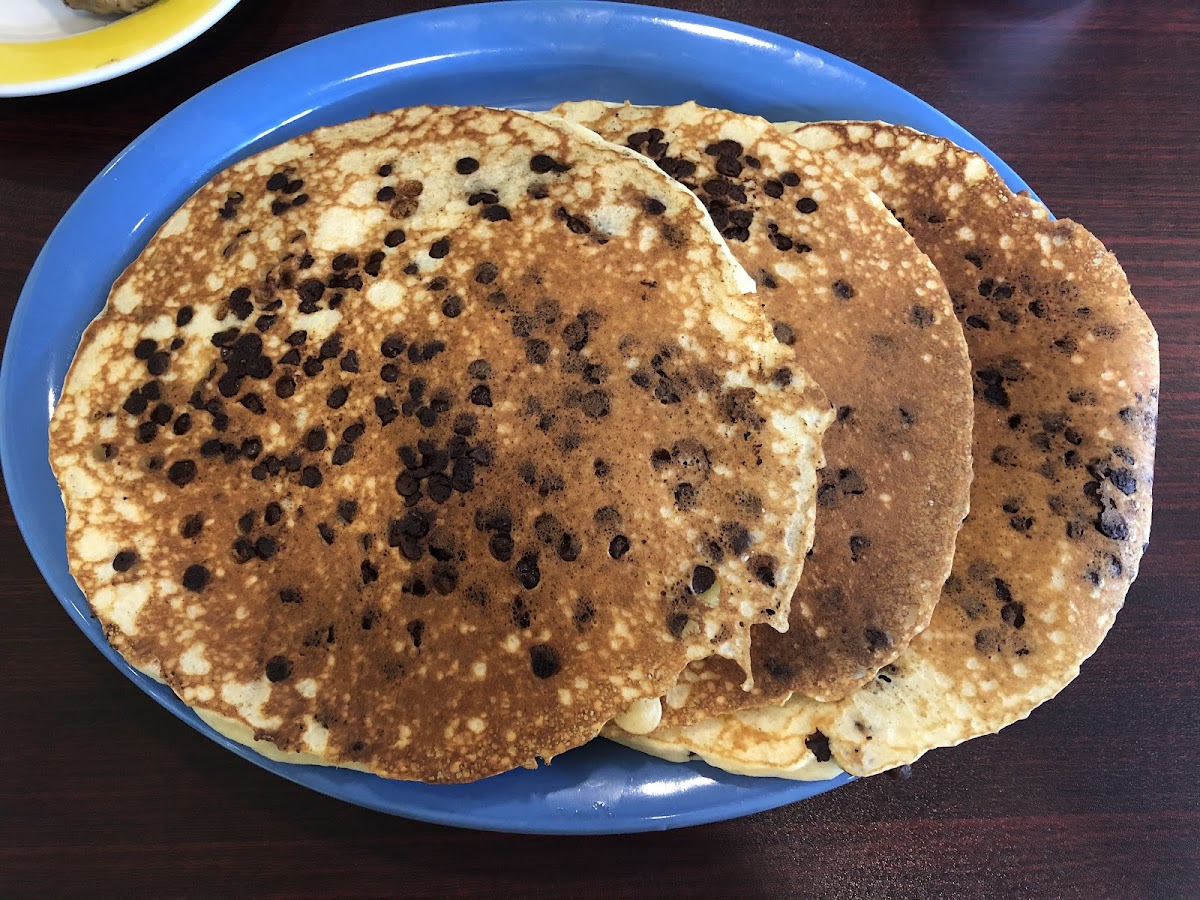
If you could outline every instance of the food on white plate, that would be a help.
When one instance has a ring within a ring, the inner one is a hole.
[[[133,13],[152,5],[157,0],[62,0],[66,6],[73,9],[104,15],[123,15]]]

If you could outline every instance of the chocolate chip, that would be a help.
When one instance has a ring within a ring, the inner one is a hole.
[[[326,402],[329,407],[335,409],[341,408],[346,402],[348,398],[349,389],[344,386],[339,386],[332,390],[328,396]]]
[[[194,564],[187,567],[182,576],[182,585],[188,590],[195,592],[199,592],[203,591],[209,582],[211,574],[207,568],[199,564]]]
[[[526,341],[525,349],[527,359],[531,364],[540,365],[545,364],[549,358],[551,350],[550,346],[546,341],[539,339],[530,339]]]
[[[260,396],[256,393],[251,392],[242,397],[239,402],[244,407],[248,410],[257,415],[263,415],[266,411],[265,406]]]
[[[562,338],[568,349],[574,351],[582,350],[589,340],[589,328],[586,322],[582,317],[578,317],[567,324],[562,331]]]
[[[892,641],[889,635],[884,631],[877,628],[869,627],[864,629],[863,635],[870,653],[878,653],[892,648]]]
[[[303,598],[301,593],[297,588],[291,587],[285,587],[279,591],[279,598],[283,603],[296,604],[303,602]]]
[[[932,312],[926,307],[919,305],[914,305],[911,309],[909,315],[909,321],[915,326],[919,328],[925,328],[933,324],[934,320]]]
[[[737,177],[741,173],[743,168],[741,163],[735,158],[731,156],[722,156],[717,158],[715,165],[716,171],[720,174],[729,177]]]
[[[129,570],[137,560],[137,555],[134,551],[128,550],[122,550],[116,554],[112,562],[113,569],[118,572],[124,572]]]
[[[1010,404],[1010,399],[1003,384],[1003,377],[998,371],[989,369],[977,372],[976,377],[985,384],[983,397],[990,403],[1001,408],[1008,408]]]
[[[702,594],[709,590],[716,583],[716,575],[713,569],[704,565],[694,567],[691,580],[691,587],[692,593],[697,595]]]
[[[695,508],[697,501],[697,492],[693,485],[687,482],[682,482],[675,486],[673,493],[676,507],[682,511],[688,511]]]
[[[617,534],[610,542],[608,550],[610,557],[618,560],[625,556],[631,546],[629,539],[624,534]]]
[[[1016,602],[1006,602],[1001,609],[1001,617],[1004,622],[1015,629],[1021,629],[1025,623],[1024,609],[1023,604]]]
[[[559,207],[556,211],[556,217],[564,221],[569,231],[575,234],[586,234],[591,232],[591,226],[585,221],[568,213],[564,207]]]
[[[456,460],[453,466],[451,477],[451,485],[453,489],[461,493],[466,493],[474,489],[474,474],[475,462],[469,458],[461,458]]]
[[[833,283],[832,288],[835,295],[842,300],[848,300],[855,296],[855,292],[852,286],[843,280],[839,279]],[[916,309],[914,307],[914,314]]]
[[[473,173],[479,169],[479,162],[475,159],[471,157],[464,157],[457,160],[455,167],[456,172],[461,175],[468,175]]]
[[[849,541],[849,546],[852,562],[857,562],[862,554],[872,545],[868,536],[855,534],[850,536]]]
[[[352,445],[343,443],[338,445],[335,449],[332,455],[332,464],[339,466],[344,465],[353,459],[354,453],[354,449]]]
[[[1110,470],[1107,477],[1110,482],[1125,495],[1131,495],[1135,493],[1137,489],[1137,483],[1136,478],[1130,470],[1122,467]]]
[[[151,355],[147,361],[147,369],[151,375],[160,376],[164,374],[169,367],[170,357],[166,351],[156,351]]]
[[[406,233],[401,229],[393,229],[387,233],[384,239],[385,246],[389,248],[393,248],[403,243],[406,239]]]
[[[312,452],[317,452],[325,448],[327,441],[327,431],[322,427],[318,426],[309,430],[305,436],[304,441],[305,447]]]
[[[240,565],[247,563],[249,560],[255,557],[254,545],[248,540],[244,538],[239,538],[232,543],[232,550],[235,562]]]
[[[662,215],[666,210],[666,206],[659,199],[648,197],[643,202],[643,208],[645,212],[651,215]]]
[[[782,344],[790,346],[794,344],[796,339],[794,331],[791,326],[783,322],[776,322],[773,326],[773,332],[775,339]]]
[[[432,244],[429,251],[430,257],[436,259],[444,258],[448,254],[451,245],[449,238],[442,238]]]
[[[549,644],[538,644],[530,647],[530,665],[534,676],[540,679],[549,679],[560,671],[561,665],[556,651]]]
[[[511,220],[511,215],[506,207],[496,204],[485,206],[482,212],[482,218],[486,221],[494,222]]]
[[[159,426],[165,426],[172,418],[174,411],[169,404],[163,403],[156,406],[154,410],[151,412],[150,419],[153,423]]]
[[[323,522],[317,524],[317,529],[323,541],[328,545],[332,545],[335,539],[335,533],[332,528]]]
[[[309,278],[300,283],[297,289],[298,295],[302,301],[312,304],[320,300],[325,290],[325,286],[321,280],[314,278]]]
[[[1127,540],[1129,536],[1128,524],[1122,515],[1115,509],[1106,509],[1101,512],[1096,521],[1097,530],[1106,537],[1115,540]]]
[[[455,417],[453,425],[453,430],[456,435],[467,437],[473,436],[476,432],[477,428],[477,419],[472,413],[460,413]]]
[[[488,407],[492,407],[492,400],[490,390],[487,385],[481,384],[472,388],[468,396],[469,401],[473,404],[479,406]]]
[[[279,522],[282,517],[283,511],[281,505],[275,502],[271,502],[266,507],[264,513],[264,520],[267,526],[273,526]]]
[[[603,390],[593,390],[584,394],[580,400],[580,407],[589,418],[599,419],[608,415],[610,411],[610,399],[608,393]]]
[[[300,481],[303,486],[310,488],[316,488],[322,483],[323,479],[320,471],[317,467],[309,465],[302,469]]]
[[[572,617],[574,623],[578,629],[582,630],[594,620],[596,613],[595,607],[591,600],[582,597],[575,600]]]
[[[769,231],[769,240],[777,249],[783,252],[787,252],[793,248],[794,244],[793,240],[789,237],[777,231]]]
[[[690,620],[688,614],[683,612],[674,612],[668,614],[666,621],[666,627],[669,633],[674,637],[681,638]]]
[[[320,359],[325,360],[337,358],[341,354],[342,346],[342,340],[341,335],[335,333],[324,341],[318,351]]]
[[[514,542],[510,535],[505,533],[498,533],[493,535],[489,541],[489,551],[494,558],[500,561],[505,562],[511,559],[514,548]]]
[[[277,396],[282,399],[287,399],[294,395],[296,387],[295,381],[291,376],[285,375],[277,380],[275,384],[275,392]]]
[[[417,495],[420,490],[420,480],[408,472],[404,472],[397,476],[395,484],[395,489],[400,496],[409,497]]]
[[[335,272],[341,272],[345,270],[357,267],[358,261],[357,257],[347,253],[340,253],[333,258],[332,267]]]
[[[760,582],[769,587],[775,587],[775,562],[771,557],[763,556],[758,556],[751,559],[748,564],[753,575]]]
[[[146,409],[148,404],[146,399],[139,390],[135,389],[128,397],[123,404],[123,409],[131,415],[137,416],[142,414]]]
[[[537,154],[530,160],[530,169],[536,174],[545,174],[553,171],[558,172],[568,171],[571,167],[567,165],[558,162],[551,157],[545,154]]]
[[[255,541],[254,548],[256,554],[264,560],[268,560],[275,554],[277,547],[275,539],[268,535],[262,535]]]
[[[177,486],[181,487],[186,485],[194,479],[197,469],[196,464],[191,460],[184,459],[172,463],[167,472],[167,476],[170,481]]]
[[[832,754],[828,737],[818,730],[805,739],[805,746],[814,756],[818,762],[829,762],[832,758]]]
[[[810,214],[815,212],[819,207],[817,202],[810,197],[804,197],[796,202],[796,209],[803,214]]]
[[[426,482],[426,489],[430,498],[439,504],[444,503],[450,499],[453,489],[450,479],[445,475],[439,472],[435,472],[429,476]]]
[[[265,674],[269,681],[273,683],[277,683],[288,679],[291,675],[293,670],[293,666],[290,660],[283,656],[275,656],[268,660],[265,666]]]

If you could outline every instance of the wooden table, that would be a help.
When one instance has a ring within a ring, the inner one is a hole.
[[[27,554],[6,501],[0,505],[0,894],[516,894],[802,894],[807,896],[1122,897],[1196,896],[1200,891],[1200,460],[1200,39],[1200,6],[1170,0],[1136,3],[1059,0],[839,0],[714,0],[686,5],[790,35],[862,64],[921,96],[978,135],[1026,178],[1050,208],[1084,222],[1116,252],[1161,335],[1163,379],[1153,541],[1123,613],[1105,644],[1063,696],[1000,735],[926,756],[907,780],[884,776],[748,819],[656,835],[563,839],[472,833],[390,818],[309,793],[232,756],[158,708],[104,660],[64,615]],[[92,177],[128,142],[183,100],[223,77],[267,55],[337,29],[431,5],[397,0],[246,0],[226,20],[188,47],[136,74],[66,95],[0,102],[0,319],[8,324],[21,284],[53,226]]]

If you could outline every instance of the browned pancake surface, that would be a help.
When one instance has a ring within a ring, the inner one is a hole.
[[[237,164],[214,178],[174,215],[114,287],[108,305],[84,336],[52,422],[52,461],[67,503],[70,565],[111,641],[130,662],[165,680],[185,701],[287,751],[402,778],[462,782],[546,758],[585,741],[634,700],[667,691],[687,661],[715,653],[747,661],[748,625],[784,616],[811,526],[819,434],[833,414],[738,286],[739,272],[694,200],[638,157],[613,150],[583,130],[495,110],[416,108],[314,132]]]
[[[837,420],[824,437],[826,467],[821,474],[815,543],[794,599],[788,633],[754,630],[755,692],[746,693],[738,669],[717,659],[692,665],[666,700],[664,724],[685,724],[722,711],[781,700],[794,690],[821,699],[837,699],[870,679],[880,667],[892,661],[927,622],[950,568],[955,536],[966,512],[970,479],[971,375],[962,331],[936,270],[874,195],[832,163],[783,135],[762,119],[687,104],[665,109],[584,102],[559,106],[556,111],[646,155],[702,199],[737,259],[759,281],[758,297],[780,343],[791,346],[837,407]]]
[[[1086,229],[1068,220],[1052,221],[1041,205],[1011,192],[983,159],[944,140],[883,123],[819,123],[800,127],[797,138],[864,180],[890,206],[941,271],[965,328],[974,372],[976,472],[969,515],[959,535],[952,574],[927,628],[875,680],[836,704],[794,696],[783,709],[748,710],[683,729],[664,728],[645,738],[608,732],[651,752],[677,758],[690,752],[731,770],[800,778],[827,777],[831,763],[863,776],[911,762],[927,751],[996,731],[1023,718],[1069,683],[1111,627],[1135,576],[1149,535],[1159,377],[1157,335],[1133,297],[1117,260]]]

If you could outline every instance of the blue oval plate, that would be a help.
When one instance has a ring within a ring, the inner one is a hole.
[[[425,103],[545,108],[565,100],[591,98],[663,105],[690,100],[779,120],[844,118],[887,120],[941,135],[985,155],[1016,191],[1027,187],[1013,172],[962,128],[900,88],[844,60],[787,38],[734,23],[656,8],[601,2],[502,2],[438,10],[381,21],[330,35],[269,58],[209,88],[161,120],[122,152],[81,195],[52,234],[28,278],[13,318],[0,379],[0,452],[10,501],[34,559],[69,615],[102,653],[157,702],[227,749],[298,784],[376,810],[433,822],[484,829],[542,833],[615,833],[662,829],[722,820],[796,802],[848,782],[848,776],[814,784],[728,775],[699,763],[672,765],[599,740],[558,758],[546,769],[513,772],[470,785],[438,786],[392,781],[352,771],[275,763],[212,732],[166,688],[135,671],[109,646],[67,568],[63,506],[48,462],[47,423],[82,332],[104,304],[109,287],[176,207],[213,174],[246,155],[320,126],[369,115],[372,111]]]

